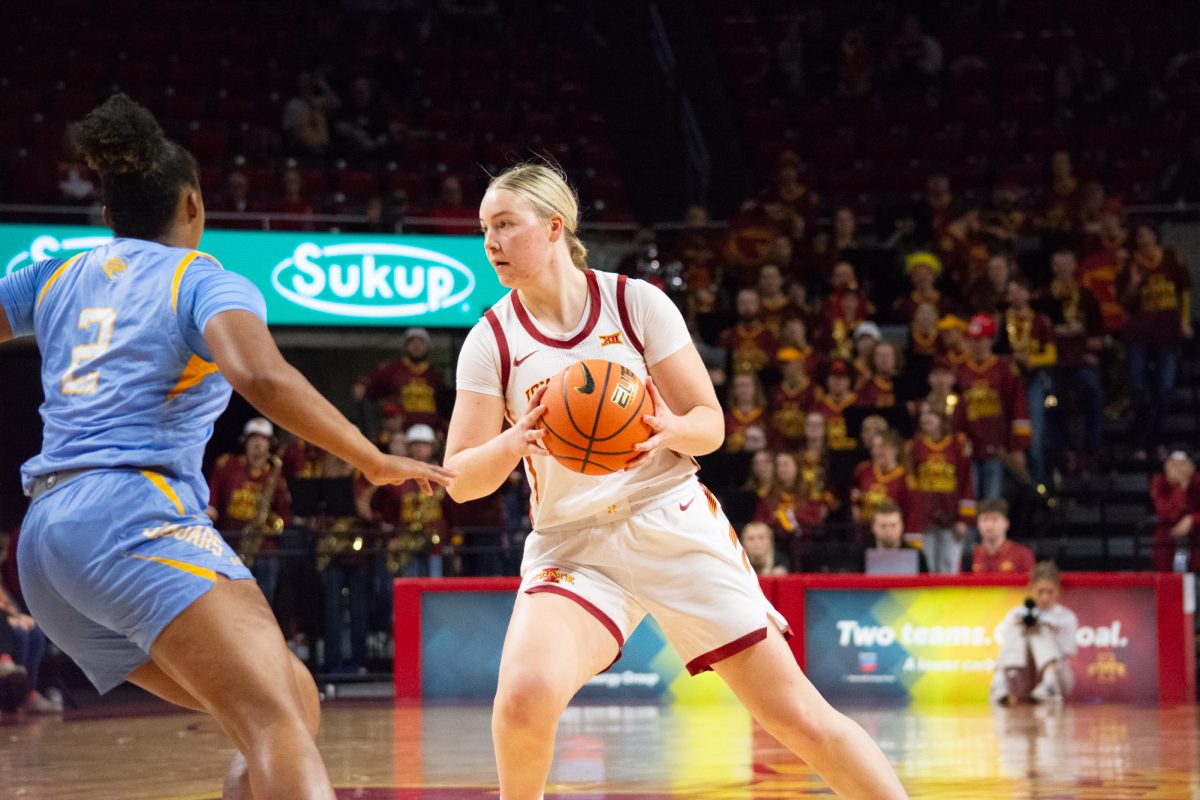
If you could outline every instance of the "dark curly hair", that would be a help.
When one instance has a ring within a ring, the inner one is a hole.
[[[165,232],[176,214],[181,186],[199,187],[196,160],[186,149],[167,138],[150,111],[123,93],[118,93],[90,112],[80,121],[69,126],[67,133],[69,143],[100,176],[102,201],[108,212],[114,234],[121,237],[155,240]]]

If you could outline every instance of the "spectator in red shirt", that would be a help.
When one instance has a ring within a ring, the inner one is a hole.
[[[977,314],[970,321],[967,333],[971,354],[958,369],[957,378],[960,394],[955,407],[955,427],[965,433],[970,441],[974,456],[976,496],[982,499],[1001,498],[1003,487],[1003,466],[1006,459],[1015,471],[1023,473],[1025,468],[1024,454],[1029,445],[1030,432],[1025,387],[1016,364],[1009,357],[993,355],[993,344],[996,334],[995,321],[987,315]]]
[[[1027,453],[1029,474],[1036,485],[1044,485],[1048,479],[1044,450],[1046,438],[1046,423],[1045,402],[1051,391],[1051,370],[1057,362],[1057,350],[1052,322],[1043,314],[1037,313],[1030,305],[1032,294],[1030,282],[1023,276],[1018,275],[1010,279],[1007,289],[1008,307],[1002,315],[1003,338],[1015,362],[1019,365],[1025,385],[1030,427],[1030,445]]]
[[[811,379],[815,379],[820,373],[823,365],[820,355],[810,343],[808,337],[808,324],[802,316],[793,315],[786,318],[783,323],[779,343],[779,348],[776,352],[776,363],[779,364],[779,354],[790,348],[799,353],[804,365],[805,374]]]
[[[1184,451],[1173,451],[1165,461],[1162,473],[1154,476],[1151,482],[1150,490],[1157,521],[1153,552],[1153,567],[1159,571],[1170,571],[1184,567],[1191,572],[1200,571],[1200,484],[1195,465]]]
[[[1116,335],[1123,330],[1127,322],[1127,313],[1117,292],[1117,276],[1126,268],[1130,255],[1127,245],[1128,235],[1123,223],[1121,203],[1117,200],[1109,200],[1103,208],[1097,223],[1097,234],[1085,243],[1084,257],[1078,268],[1078,279],[1081,285],[1091,291],[1100,303],[1105,334]]]
[[[967,354],[966,337],[967,321],[961,317],[951,314],[941,318],[937,325],[939,333],[939,353],[944,356],[951,366],[956,368],[965,361]]]
[[[1140,423],[1134,429],[1140,437],[1138,458],[1145,458],[1147,450],[1161,447],[1168,400],[1175,385],[1182,343],[1193,336],[1190,306],[1191,280],[1187,267],[1174,250],[1160,246],[1157,229],[1144,221],[1135,228],[1136,249],[1127,269],[1118,275],[1118,293],[1129,314],[1129,321],[1124,334],[1133,396],[1133,416]]]
[[[325,477],[329,462],[329,454],[315,445],[302,439],[295,438],[286,445],[282,458],[283,475],[287,480],[300,479],[309,479]]]
[[[985,273],[993,241],[988,228],[984,225],[979,208],[968,208],[962,216],[949,224],[938,244],[938,251],[947,271],[951,286],[967,286],[982,277]]]
[[[860,382],[856,390],[858,407],[885,409],[895,407],[898,402],[896,379],[901,368],[899,351],[892,342],[881,341],[874,346],[871,352],[869,362],[871,370]]]
[[[855,469],[851,496],[853,520],[869,525],[877,506],[885,500],[890,500],[905,510],[909,505],[908,472],[900,460],[902,444],[898,436],[889,430],[873,438],[869,443],[871,457],[869,461],[862,462]]]
[[[748,492],[753,492],[760,500],[768,494],[774,480],[774,473],[775,453],[768,449],[759,449],[752,454],[750,465],[749,474],[742,488]]]
[[[754,373],[742,372],[735,375],[731,383],[726,405],[725,422],[725,448],[727,452],[740,452],[744,450],[747,429],[754,426],[766,429],[769,424],[766,397],[758,377]],[[772,438],[773,431],[768,431],[768,438]]]
[[[802,572],[809,557],[810,542],[822,533],[821,527],[825,517],[824,507],[807,502],[800,466],[795,454],[788,452],[778,452],[775,457],[774,481],[769,492],[759,500],[754,517],[755,521],[770,525],[774,531],[776,544],[779,550],[790,555],[791,569]]]
[[[958,431],[955,422],[955,411],[960,398],[955,392],[956,370],[945,357],[934,358],[926,377],[928,390],[924,397],[917,401],[911,401],[908,405],[909,410],[914,419],[919,415],[921,404],[927,404],[949,418],[951,430]]]
[[[780,204],[786,211],[788,216],[800,217],[810,226],[818,210],[818,196],[801,178],[801,165],[797,156],[790,151],[782,155],[774,183],[762,194],[761,201],[763,205]]]
[[[383,529],[391,534],[387,544],[387,569],[390,574],[406,577],[427,577],[431,575],[431,554],[439,551],[447,532],[447,509],[450,501],[443,487],[435,487],[432,495],[426,495],[415,482],[409,481],[404,484],[378,487],[370,503]],[[438,441],[434,431],[429,425],[419,424],[409,428],[405,437],[409,457],[432,464]]]
[[[799,453],[799,460],[801,479],[805,494],[805,501],[809,506],[805,516],[819,516],[822,520],[838,508],[838,501],[831,489],[829,475],[828,448],[826,438],[826,418],[818,412],[811,412],[806,416],[805,433],[805,442]]]
[[[861,380],[866,380],[872,372],[872,358],[874,349],[883,340],[882,333],[878,325],[872,321],[866,320],[856,325],[853,329],[853,354],[854,366]]]
[[[1007,538],[1010,525],[1007,502],[1000,498],[980,501],[977,507],[977,524],[982,542],[974,547],[972,558],[972,572],[977,573],[1029,573],[1035,564],[1035,557],[1030,549]]]
[[[783,375],[782,382],[770,393],[771,424],[778,437],[777,444],[787,449],[794,450],[799,448],[804,440],[805,417],[815,401],[816,387],[809,378],[803,354],[794,348],[781,348],[777,356]]]
[[[273,554],[278,548],[278,535],[292,523],[290,495],[286,479],[282,473],[282,461],[270,452],[276,443],[273,426],[266,418],[258,417],[248,421],[244,426],[242,440],[244,451],[242,455],[226,454],[217,460],[209,482],[210,498],[206,511],[219,531],[240,533],[239,552],[250,567],[269,603],[274,600],[281,568],[280,561]]]
[[[911,470],[910,493],[912,502],[909,519],[909,529],[924,534],[924,548],[933,572],[956,574],[961,570],[964,544],[969,526],[975,519],[975,510],[970,445],[963,433],[952,433],[949,419],[942,411],[924,402],[920,409],[918,434],[908,444],[907,461]]]
[[[757,289],[760,300],[760,317],[773,336],[779,336],[784,319],[792,313],[789,298],[784,291],[784,278],[779,266],[769,263],[760,267],[757,283]]]
[[[240,532],[252,523],[266,525],[279,531],[291,523],[290,498],[285,477],[281,473],[282,463],[270,453],[275,442],[273,425],[264,418],[258,417],[247,421],[241,439],[244,449],[243,455],[227,454],[218,458],[210,479],[210,502],[206,511],[220,531]],[[262,519],[262,495],[267,488],[271,489],[271,499],[266,505],[266,519]]]
[[[425,424],[438,430],[444,427],[438,402],[445,384],[441,371],[429,363],[431,336],[425,328],[415,327],[405,331],[403,339],[404,354],[399,359],[383,363],[368,375],[360,377],[354,388],[354,397],[359,400],[368,399],[382,405],[390,403],[396,405],[403,415],[404,425]]]
[[[909,348],[907,361],[911,364],[914,358],[933,358],[939,354],[939,316],[937,308],[932,303],[921,303],[915,308],[909,327]]]
[[[830,450],[842,452],[854,450],[859,445],[847,427],[845,417],[845,410],[856,403],[856,396],[851,388],[854,377],[854,368],[844,358],[832,362],[827,372],[825,391],[818,399],[813,410],[822,415],[826,423],[827,445]]]
[[[939,316],[951,310],[951,304],[934,285],[942,272],[942,265],[940,259],[932,253],[925,251],[911,253],[905,260],[905,270],[913,286],[912,292],[895,300],[892,306],[893,321],[902,324],[911,323],[918,307],[927,303],[934,306]]]
[[[909,335],[907,347],[903,354],[902,366],[897,382],[897,393],[900,399],[906,402],[925,393],[927,378],[933,362],[940,355],[939,350],[938,314],[933,304],[923,303],[917,307],[909,329]]]
[[[730,373],[758,372],[771,362],[778,347],[778,341],[762,321],[760,296],[755,289],[741,289],[736,296],[736,310],[738,318],[736,325],[723,331],[720,335],[718,345],[729,352]]]

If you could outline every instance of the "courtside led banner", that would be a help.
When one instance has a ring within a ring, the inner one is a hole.
[[[225,268],[251,279],[266,298],[269,324],[319,326],[389,326],[470,327],[505,293],[487,260],[479,237],[211,230],[205,233],[200,249],[216,258]],[[112,239],[107,229],[76,226],[0,225],[0,277],[44,259],[69,257]]]
[[[806,590],[805,595],[805,630],[808,677],[830,699],[896,702],[985,702],[999,649],[999,624],[1009,611],[1022,604],[1029,591],[1023,587],[940,587],[911,589]],[[1152,701],[1158,696],[1158,652],[1153,588],[1064,587],[1060,603],[1076,612],[1080,624],[1075,638],[1079,653],[1070,660],[1076,677],[1075,700]]]

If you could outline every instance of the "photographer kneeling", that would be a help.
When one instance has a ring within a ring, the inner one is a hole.
[[[1030,575],[1030,596],[1025,602],[1008,613],[996,632],[1002,642],[990,691],[990,700],[1011,705],[1024,701],[1039,702],[1066,697],[1074,688],[1074,679],[1069,660],[1077,651],[1075,637],[1078,621],[1074,612],[1058,603],[1061,589],[1060,573],[1054,564],[1048,561],[1037,563]]]

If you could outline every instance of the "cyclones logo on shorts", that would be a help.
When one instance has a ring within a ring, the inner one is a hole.
[[[574,585],[575,577],[567,573],[556,567],[550,567],[541,570],[532,582],[542,582],[554,584],[565,583]]]

